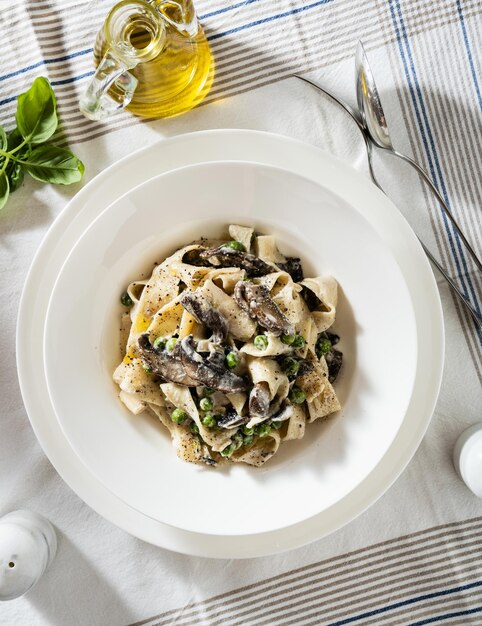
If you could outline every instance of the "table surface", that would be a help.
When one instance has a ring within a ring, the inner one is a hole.
[[[37,443],[22,403],[15,368],[16,317],[23,284],[34,255],[50,225],[81,185],[63,188],[43,185],[28,179],[0,213],[0,287],[2,295],[0,349],[4,359],[0,374],[2,409],[0,433],[0,514],[23,507],[45,514],[56,526],[60,546],[55,562],[33,590],[21,599],[0,604],[0,623],[9,625],[226,624],[482,624],[482,501],[471,494],[456,475],[450,458],[455,441],[464,428],[482,420],[482,338],[438,275],[446,326],[446,361],[441,393],[429,430],[409,466],[389,491],[371,508],[345,528],[314,544],[277,556],[239,561],[193,558],[150,546],[118,529],[85,505],[59,477]],[[365,42],[396,147],[426,165],[477,251],[481,250],[482,97],[481,92],[482,5],[476,0],[396,0],[360,2],[344,0],[248,0],[231,4],[224,0],[205,0],[195,3],[216,58],[216,81],[204,104],[188,114],[171,120],[141,121],[124,112],[104,123],[89,122],[78,113],[77,100],[92,73],[92,41],[112,1],[13,0],[0,3],[0,22],[4,36],[0,81],[0,122],[8,131],[13,125],[17,97],[39,75],[48,76],[56,91],[62,123],[57,142],[67,142],[86,164],[85,183],[110,164],[136,148],[181,133],[212,128],[248,128],[277,132],[322,147],[366,173],[365,150],[354,126],[334,104],[290,75],[302,71],[354,105],[354,50],[359,37]],[[414,174],[386,155],[377,155],[377,172],[399,208],[479,310],[482,302],[480,278],[437,206]]]

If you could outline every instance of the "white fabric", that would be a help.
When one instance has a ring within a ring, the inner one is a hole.
[[[453,444],[462,430],[481,419],[482,395],[475,367],[446,283],[439,279],[446,324],[446,363],[441,393],[430,428],[412,462],[388,492],[362,516],[328,538],[286,554],[242,561],[220,561],[183,556],[143,543],[110,524],[85,505],[60,478],[43,453],[30,426],[21,399],[15,371],[15,346],[16,318],[21,291],[29,265],[47,229],[79,187],[62,188],[45,186],[29,180],[12,198],[0,216],[1,367],[0,372],[1,419],[0,424],[0,515],[21,507],[42,513],[58,528],[59,553],[51,568],[26,597],[0,605],[0,623],[10,626],[98,626],[126,624],[215,595],[350,550],[435,525],[482,515],[482,501],[473,496],[456,476],[451,459]],[[344,113],[307,86],[292,78],[204,106],[178,119],[134,125],[72,147],[86,164],[85,183],[111,163],[139,147],[179,133],[212,128],[249,128],[277,132],[323,147],[365,171],[364,148],[355,128]],[[372,57],[396,145],[409,151],[407,132],[386,55],[375,53]],[[322,68],[310,75],[353,103],[353,63],[351,59]],[[426,201],[415,176],[396,165],[397,181],[393,191],[403,191],[403,204],[422,207]],[[429,238],[431,234],[415,219],[413,225]]]

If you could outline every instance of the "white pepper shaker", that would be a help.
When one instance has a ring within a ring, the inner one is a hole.
[[[482,499],[482,422],[473,425],[462,433],[455,444],[453,456],[454,464],[457,472],[470,490],[478,497]]]
[[[0,600],[11,600],[22,595],[32,588],[50,565],[55,556],[57,548],[57,541],[55,532],[51,523],[39,514],[26,510],[17,510],[6,515],[0,519]]]

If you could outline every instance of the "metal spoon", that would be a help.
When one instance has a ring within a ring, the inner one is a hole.
[[[301,75],[295,74],[295,77],[311,85],[326,95],[341,106],[355,122],[363,137],[367,152],[370,176],[374,184],[384,193],[385,193],[381,185],[378,181],[373,170],[372,157],[372,138],[363,122],[359,113],[348,104],[315,82]],[[444,267],[438,262],[425,245],[419,238],[420,243],[426,254],[430,260],[447,281],[461,302],[465,307],[473,318],[479,328],[482,329],[482,319],[477,312],[459,289]]]
[[[445,213],[452,223],[459,236],[478,269],[482,272],[482,263],[467,240],[442,196],[424,169],[411,158],[394,150],[380,98],[368,61],[362,42],[358,41],[355,59],[356,71],[356,95],[361,119],[372,141],[380,148],[388,151],[411,165],[420,174],[440,203]]]

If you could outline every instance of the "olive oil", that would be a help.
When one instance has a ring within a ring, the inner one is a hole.
[[[124,12],[123,22],[120,27],[113,21],[112,11],[97,37],[94,52],[95,61],[97,66],[109,50],[121,50],[126,47],[139,52],[140,62],[127,71],[139,81],[130,102],[126,108],[136,115],[147,117],[171,117],[186,112],[201,102],[208,92],[213,82],[214,64],[210,48],[205,35],[197,20],[191,1],[167,2],[156,0],[149,5],[157,11],[160,27],[152,23],[152,11],[148,14],[133,10],[128,13]],[[113,83],[108,92],[110,97],[120,103],[123,97],[122,78]],[[127,0],[116,6],[126,5],[128,9],[137,3]],[[137,4],[144,4],[138,0]]]

